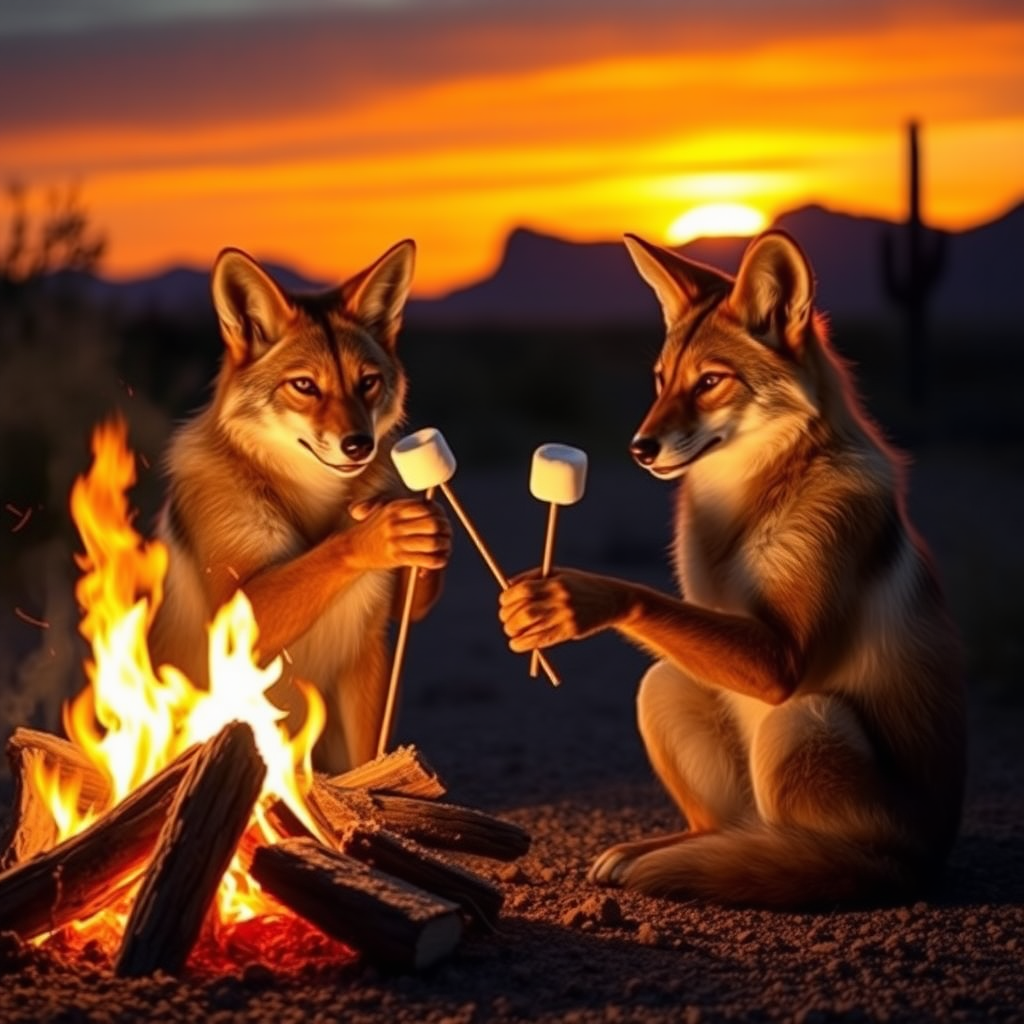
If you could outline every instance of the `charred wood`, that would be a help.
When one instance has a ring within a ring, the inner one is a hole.
[[[338,852],[329,850],[310,839],[299,838],[256,849],[251,872],[266,892],[333,937],[358,950],[375,963],[398,969],[423,968],[450,954],[462,936],[462,921],[458,906]]]
[[[266,767],[259,754],[250,725],[236,721],[229,724],[199,749],[175,797],[127,923],[114,972],[120,976],[136,977],[162,970],[175,974],[183,968],[250,818],[266,774]]]

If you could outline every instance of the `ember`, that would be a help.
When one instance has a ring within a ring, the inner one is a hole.
[[[261,669],[257,659],[258,630],[250,605],[239,590],[210,625],[210,689],[201,691],[172,666],[151,666],[146,635],[162,596],[167,550],[137,535],[125,494],[136,478],[122,423],[98,427],[93,439],[94,465],[72,490],[72,513],[85,545],[76,595],[84,613],[80,629],[93,648],[86,687],[64,710],[68,740],[18,728],[7,745],[16,785],[14,817],[0,862],[0,929],[64,949],[101,950],[124,976],[261,960],[281,967],[304,957],[352,959],[354,949],[395,966],[420,967],[448,953],[459,940],[465,920],[494,924],[502,895],[489,881],[425,849],[425,845],[511,860],[526,851],[530,837],[514,826],[469,809],[434,801],[445,789],[415,751],[407,747],[334,779],[313,776],[310,753],[323,725],[323,705],[313,686],[303,686],[307,715],[297,735],[289,736],[280,722],[287,716],[264,696],[281,674],[280,656]],[[295,915],[313,920],[323,934],[316,943],[307,939],[312,925]]]

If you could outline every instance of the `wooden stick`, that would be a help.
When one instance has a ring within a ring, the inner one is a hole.
[[[391,738],[399,689],[399,682],[411,619],[411,614],[416,592],[419,571],[415,566],[411,566],[393,656],[392,666],[384,715],[379,736],[377,750],[378,757],[385,753]],[[429,487],[425,493],[425,500],[432,501],[436,487]]]
[[[85,919],[109,903],[112,889],[140,874],[154,847],[176,791],[197,750],[193,746],[80,834],[0,874],[0,931],[13,930],[24,940],[59,928],[75,919]]]
[[[359,950],[376,963],[403,969],[427,967],[452,952],[462,935],[462,923],[457,904],[435,896],[340,853],[328,850],[311,840],[300,838],[256,849],[251,872],[265,891],[331,936]]]
[[[529,833],[515,824],[474,809],[458,805],[391,794],[344,790],[327,783],[319,783],[313,788],[320,806],[339,839],[354,825],[377,825],[418,841],[426,846],[472,854],[500,860],[514,860],[528,851],[531,841]]]
[[[554,502],[550,502],[541,571],[541,578],[549,577],[552,565],[558,510],[558,505]],[[539,659],[539,648],[532,652],[529,675],[533,678],[538,677]]]
[[[4,870],[54,846],[58,832],[50,808],[44,801],[34,781],[40,769],[55,773],[64,787],[73,781],[79,785],[77,808],[80,814],[93,807],[101,812],[109,806],[111,795],[110,780],[88,758],[82,750],[71,742],[41,731],[19,727],[13,732],[5,746],[15,786],[10,821],[0,848],[4,851],[0,858],[0,870]]]
[[[378,869],[460,905],[470,917],[488,927],[495,927],[505,897],[500,889],[488,880],[456,863],[427,850],[417,842],[385,829],[356,825],[345,832],[340,839],[340,849],[345,853]]]
[[[480,535],[470,520],[467,514],[447,483],[443,483],[439,486],[475,545],[502,590],[507,590],[509,586],[509,580],[502,571]],[[538,652],[538,658],[540,666],[548,677],[553,686],[559,686],[561,682],[559,677],[542,652]]]
[[[179,788],[127,922],[115,968],[116,976],[139,977],[161,970],[180,973],[193,947],[260,793],[266,773],[250,724],[233,721],[200,748]]]
[[[406,745],[339,775],[322,779],[337,787],[354,789],[362,788],[394,792],[426,798],[436,798],[444,795],[447,789],[435,769],[429,765],[415,746]]]

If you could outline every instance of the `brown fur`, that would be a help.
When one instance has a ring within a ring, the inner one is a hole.
[[[666,341],[655,368],[657,396],[633,443],[637,458],[659,477],[679,480],[673,553],[681,598],[618,580],[562,569],[547,580],[524,579],[503,596],[501,614],[515,650],[525,650],[612,627],[659,657],[637,693],[639,726],[654,769],[689,823],[688,833],[613,846],[590,869],[594,881],[662,894],[782,907],[886,898],[908,893],[935,876],[954,838],[961,808],[965,755],[964,704],[957,647],[927,551],[906,518],[902,464],[861,411],[848,374],[828,344],[823,322],[812,310],[812,273],[802,252],[788,236],[772,231],[751,243],[735,280],[633,238],[627,241],[639,270],[657,292],[666,317]]]
[[[260,631],[260,654],[265,662],[282,651],[285,673],[270,695],[283,707],[298,712],[297,677],[314,683],[326,697],[327,725],[314,757],[319,767],[336,772],[374,756],[382,719],[388,674],[387,625],[400,567],[414,565],[429,578],[418,590],[417,618],[437,596],[447,548],[447,525],[436,506],[406,501],[388,454],[403,415],[406,381],[394,348],[412,272],[413,244],[402,243],[341,287],[315,296],[284,293],[246,254],[226,249],[214,266],[213,291],[226,351],[211,403],[176,432],[167,454],[168,494],[158,531],[171,550],[166,595],[150,639],[154,661],[175,664],[199,684],[207,680],[205,625],[238,587],[250,599]],[[371,453],[351,447],[361,438]]]

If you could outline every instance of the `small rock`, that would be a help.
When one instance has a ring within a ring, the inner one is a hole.
[[[519,864],[515,863],[511,863],[503,866],[499,869],[498,874],[499,879],[504,882],[514,884],[521,884],[527,882],[529,879]]]
[[[82,949],[80,955],[82,960],[89,964],[94,966],[105,965],[109,958],[100,945],[96,940],[89,940]]]
[[[256,989],[269,987],[274,983],[275,979],[273,971],[263,963],[253,962],[246,965],[242,972],[242,983],[248,988]]]
[[[599,896],[587,900],[583,905],[589,917],[596,923],[612,927],[621,925],[624,921],[621,907],[617,900],[610,896]]]
[[[683,1015],[684,1024],[700,1024],[703,1018],[702,1011],[700,1007],[690,1005],[685,1008]]]
[[[650,946],[658,946],[661,941],[661,935],[655,927],[648,922],[644,921],[639,925],[637,933],[637,940],[641,945]]]
[[[563,926],[570,928],[579,928],[587,918],[582,906],[572,907],[562,915],[561,922]]]
[[[551,883],[558,879],[558,873],[555,868],[546,867],[541,870],[540,874],[543,881]]]
[[[587,899],[581,903],[567,910],[561,918],[563,926],[592,930],[596,927],[616,927],[625,924],[620,904],[614,898],[607,896],[595,896]]]

